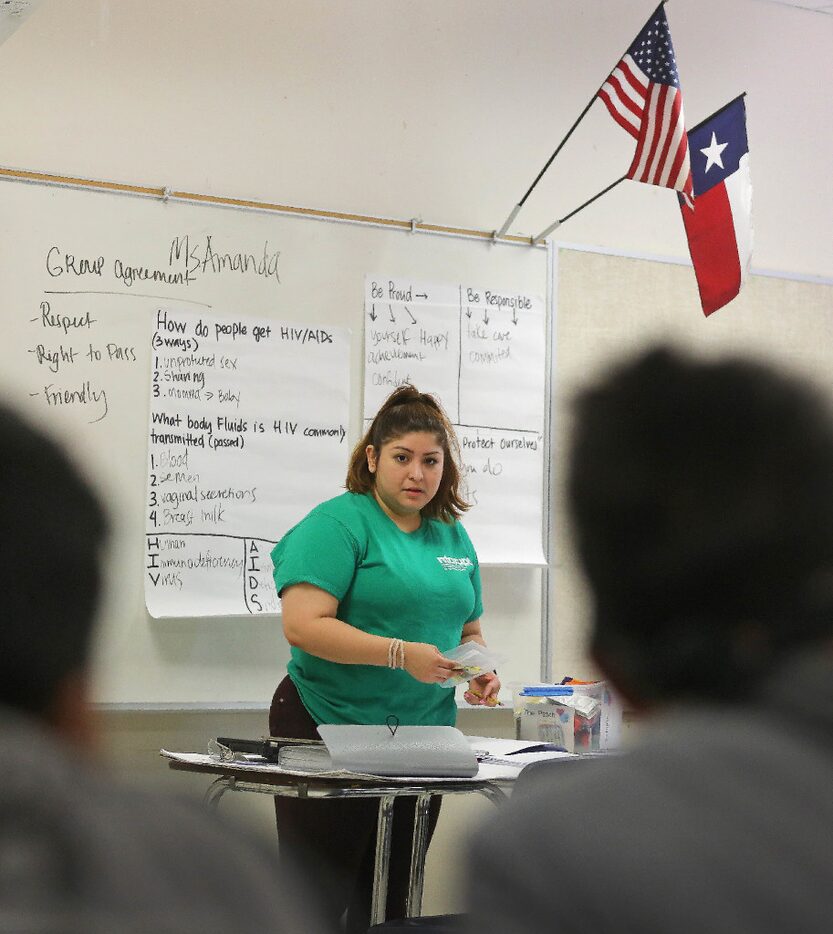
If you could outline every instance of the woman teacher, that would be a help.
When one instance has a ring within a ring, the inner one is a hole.
[[[292,647],[287,676],[277,688],[270,711],[270,735],[317,739],[319,723],[383,724],[391,714],[403,725],[454,725],[456,717],[455,691],[439,687],[459,666],[442,654],[464,641],[484,642],[481,631],[481,588],[477,555],[458,517],[469,507],[460,496],[456,438],[447,416],[432,396],[406,384],[390,394],[351,456],[346,483],[347,492],[317,506],[283,537],[272,552],[276,587],[281,598],[284,633]],[[368,925],[374,863],[377,802],[371,799],[299,801],[275,798],[281,852],[306,864],[321,882],[322,899],[333,921],[347,911],[346,931],[365,931]],[[414,817],[414,798],[396,798],[388,890],[387,917],[404,917]],[[465,700],[477,704],[494,704],[501,683],[493,672],[470,681]],[[432,799],[431,833],[439,812],[439,798]]]

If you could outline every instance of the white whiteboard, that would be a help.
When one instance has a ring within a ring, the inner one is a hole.
[[[5,396],[16,399],[67,439],[103,491],[115,517],[116,532],[110,552],[110,591],[103,611],[96,684],[97,700],[122,703],[267,703],[289,659],[279,620],[271,614],[153,619],[146,612],[144,596],[148,431],[153,323],[159,306],[191,309],[203,316],[241,316],[317,327],[349,329],[350,409],[344,460],[362,428],[363,328],[365,276],[381,269],[418,281],[487,283],[493,289],[549,296],[546,250],[297,217],[9,181],[0,184],[0,282],[4,339],[0,346],[0,378]],[[539,668],[542,601],[539,569],[484,569],[484,626],[491,645],[510,658],[503,675],[507,681],[526,679]],[[307,504],[298,502],[299,519]]]

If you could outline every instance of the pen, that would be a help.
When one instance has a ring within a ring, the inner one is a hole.
[[[507,756],[530,753],[543,752],[567,752],[566,748],[562,746],[550,743],[540,743],[505,753]]]

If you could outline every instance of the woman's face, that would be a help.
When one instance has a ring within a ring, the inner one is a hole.
[[[413,432],[386,442],[378,451],[370,444],[366,449],[369,469],[374,476],[374,487],[376,498],[389,515],[402,517],[415,515],[434,498],[442,478],[444,462],[443,446],[435,435],[429,432]]]

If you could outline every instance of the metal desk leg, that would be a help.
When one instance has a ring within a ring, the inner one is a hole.
[[[406,905],[406,917],[417,917],[421,916],[424,880],[425,862],[427,849],[430,806],[432,794],[424,791],[417,796],[410,868],[409,888]]]
[[[381,923],[385,920],[391,843],[391,830],[395,795],[385,795],[380,798],[379,805],[377,828],[377,839],[374,872],[372,901],[370,921],[372,925]]]
[[[500,806],[508,800],[508,797],[503,790],[495,786],[487,786],[479,790],[481,794],[482,794],[496,806]]]
[[[223,795],[234,784],[235,778],[227,776],[221,776],[211,783],[204,796],[203,801],[209,808],[216,809],[220,799]]]

